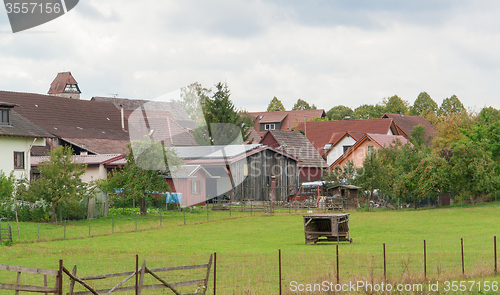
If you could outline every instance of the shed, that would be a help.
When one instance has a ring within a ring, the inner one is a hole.
[[[304,217],[305,244],[313,242],[315,243],[323,241],[348,241],[352,244],[352,239],[349,238],[349,213],[345,213],[337,214],[332,213],[328,214],[315,214],[302,216]],[[319,239],[321,238],[327,238],[325,239]]]
[[[358,191],[359,189],[363,189],[361,187],[352,185],[344,184],[337,184],[332,187],[328,188],[327,195],[332,196],[341,197],[344,201],[344,208],[347,209],[357,209]]]

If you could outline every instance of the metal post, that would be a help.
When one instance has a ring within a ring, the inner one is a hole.
[[[112,234],[114,234],[114,216],[112,216]]]
[[[66,220],[64,220],[64,239],[66,239]]]
[[[253,209],[252,200],[250,206],[251,205],[250,211],[252,216],[253,211],[252,213]]]
[[[38,240],[40,240],[40,225],[38,222],[38,229],[37,233],[38,237]]]
[[[217,255],[215,251],[214,256],[214,281],[213,294],[215,295],[216,293],[216,283],[217,267]]]
[[[162,225],[162,218],[161,211],[159,212],[160,214],[160,228]]]
[[[136,255],[136,265],[135,272],[136,276],[135,277],[135,294],[138,295],[139,295],[138,288],[138,281],[139,277],[138,268],[139,261],[138,260],[138,255]]]
[[[427,278],[426,273],[426,240],[424,240],[424,278]]]
[[[88,221],[89,219],[89,238],[91,235],[91,221],[89,217]]]
[[[387,244],[383,243],[383,250],[384,266],[384,277],[385,281],[387,279],[386,272],[386,245]]]
[[[461,238],[461,247],[462,263],[462,271],[463,275],[465,274],[464,263],[464,257],[463,242],[463,238]]]
[[[230,202],[229,205],[229,215],[231,218],[231,206],[232,202]]]
[[[184,225],[186,225],[186,218],[185,213],[185,209],[183,209],[183,213]]]
[[[337,284],[339,284],[339,246],[337,243],[336,248],[336,258],[337,274]]]
[[[136,213],[135,218],[135,231],[137,231],[137,218],[138,218]]]
[[[282,274],[281,269],[282,271],[281,262],[281,249],[279,249],[279,294],[281,295],[282,293]]]
[[[494,270],[495,268],[495,274],[497,274],[497,249],[496,236],[494,236],[494,259],[495,265]]]
[[[209,220],[209,213],[208,202],[206,202],[206,207],[207,211],[206,209],[207,213],[207,223]]]

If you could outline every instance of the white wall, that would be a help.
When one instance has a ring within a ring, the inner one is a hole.
[[[347,135],[339,141],[336,145],[331,148],[326,156],[326,160],[328,165],[329,166],[339,158],[339,157],[343,155],[344,151],[343,150],[343,146],[352,146],[356,142],[351,136]]]
[[[35,138],[24,137],[20,137],[0,136],[0,171],[2,171],[7,175],[14,171],[14,176],[18,179],[25,177],[30,177],[31,164],[30,161],[30,148],[34,143],[38,146],[45,146],[45,140],[41,140],[39,139],[35,142]],[[24,169],[14,169],[14,152],[17,151],[24,152]]]

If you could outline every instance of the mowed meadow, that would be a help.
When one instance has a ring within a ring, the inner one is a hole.
[[[57,269],[60,258],[67,269],[78,267],[78,276],[95,275],[135,270],[135,254],[150,267],[166,267],[207,263],[210,254],[217,252],[217,294],[275,294],[279,292],[279,249],[281,253],[283,292],[293,294],[289,289],[291,281],[306,283],[320,283],[325,280],[336,283],[337,268],[336,243],[322,243],[305,245],[302,212],[285,212],[272,214],[258,213],[238,213],[236,209],[230,217],[224,212],[215,213],[207,223],[205,212],[186,214],[188,221],[185,226],[182,215],[163,215],[160,226],[157,216],[104,218],[93,222],[89,238],[87,221],[66,226],[66,239],[61,239],[62,224],[45,226],[55,227],[53,240],[22,239],[9,247],[2,245],[0,253],[1,264],[52,269]],[[402,210],[366,212],[350,211],[350,236],[354,239],[352,244],[341,242],[338,247],[339,253],[338,269],[340,281],[365,280],[376,283],[384,280],[384,268],[383,243],[386,251],[386,275],[389,282],[416,282],[485,277],[498,280],[494,272],[494,236],[500,237],[500,206],[477,206],[472,208],[447,208],[427,210]],[[1,271],[0,276],[2,283],[14,283],[17,274]],[[465,275],[462,275],[461,239],[463,239]],[[139,230],[128,232],[120,231],[120,226],[128,228],[136,224]],[[35,230],[38,224],[21,223],[21,228]],[[424,239],[426,243],[426,279],[424,275]],[[209,295],[213,287],[213,268],[209,284]],[[147,294],[168,294],[163,291],[151,290]],[[13,235],[17,235],[16,223],[11,223]],[[185,274],[178,274],[170,279],[174,281]],[[105,288],[105,282],[99,282],[96,287]],[[38,280],[30,276],[25,283]],[[108,229],[114,224],[113,233]],[[204,274],[191,274],[197,277]],[[111,287],[115,282],[106,286]]]

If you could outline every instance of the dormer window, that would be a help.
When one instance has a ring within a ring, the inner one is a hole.
[[[275,130],[275,124],[265,124],[265,130]]]
[[[10,110],[6,109],[0,109],[0,125],[10,125]]]

